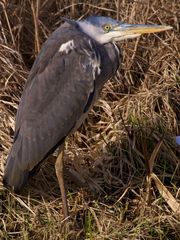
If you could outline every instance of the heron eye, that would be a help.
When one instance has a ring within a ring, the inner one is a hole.
[[[111,29],[113,27],[109,24],[105,24],[104,26],[103,24],[103,28],[106,33],[108,33]]]

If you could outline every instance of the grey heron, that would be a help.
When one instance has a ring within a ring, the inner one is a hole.
[[[65,19],[64,24],[54,31],[44,44],[33,65],[26,83],[24,89],[17,112],[14,137],[14,141],[8,156],[4,176],[4,184],[16,191],[20,191],[29,178],[36,169],[47,157],[51,153],[59,146],[60,152],[55,165],[57,176],[62,196],[64,216],[69,216],[63,178],[63,163],[62,150],[66,137],[77,129],[81,124],[97,98],[105,82],[115,74],[121,62],[121,53],[119,48],[115,43],[122,40],[137,37],[145,33],[151,33],[164,31],[172,28],[169,26],[134,24],[127,24],[113,19],[109,17],[93,16],[80,21]]]

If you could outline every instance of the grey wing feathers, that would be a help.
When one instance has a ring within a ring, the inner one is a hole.
[[[84,111],[86,104],[94,86],[94,82],[91,68],[89,71],[81,66],[89,60],[89,56],[83,50],[81,44],[83,44],[83,37],[79,32],[76,36],[72,29],[65,28],[61,28],[52,35],[45,44],[35,62],[24,90],[20,103],[16,119],[15,138],[12,148],[8,157],[5,169],[4,181],[8,185],[12,187],[16,190],[20,189],[28,177],[28,174],[44,157],[58,142],[65,138],[74,127]],[[74,48],[67,53],[58,51],[61,45],[71,39],[71,34],[74,42]],[[68,29],[70,32],[67,40],[63,35],[67,35]],[[91,51],[90,46],[86,46]]]
[[[16,117],[16,121],[14,141],[13,145],[9,154],[5,168],[4,182],[15,190],[20,190],[28,178],[29,172],[33,170],[46,156],[46,155],[60,143],[62,143],[67,135],[74,130],[81,124],[85,114],[90,108],[97,97],[99,92],[104,84],[115,72],[119,65],[119,54],[117,54],[117,47],[112,44],[108,44],[105,46],[100,45],[78,30],[76,26],[65,24],[55,31],[52,35],[45,43],[32,68],[23,92]],[[69,49],[61,45],[73,40],[73,45],[69,45]]]

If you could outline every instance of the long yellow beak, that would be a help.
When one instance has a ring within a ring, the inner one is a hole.
[[[120,24],[120,29],[118,29],[124,32],[124,33],[131,34],[141,34],[152,33],[164,31],[172,29],[172,27],[171,26],[157,25],[153,25],[137,24],[122,24],[121,26]]]
[[[130,24],[122,23],[113,28],[114,34],[116,31],[116,38],[120,40],[124,39],[133,38],[137,37],[143,34],[154,33],[169,30],[173,28],[170,26],[158,25],[154,25],[136,24]]]

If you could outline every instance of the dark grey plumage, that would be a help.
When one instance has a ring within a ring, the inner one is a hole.
[[[102,45],[81,31],[78,24],[75,22],[68,23],[66,22],[51,35],[44,44],[31,70],[21,98],[16,118],[14,141],[8,157],[5,169],[4,180],[5,184],[11,187],[16,191],[20,190],[27,180],[30,174],[36,166],[46,158],[48,154],[54,150],[58,145],[62,145],[65,139],[69,134],[77,129],[80,125],[96,99],[105,82],[114,75],[119,65],[120,54],[117,47],[114,43],[109,43]],[[74,46],[67,51],[60,51],[61,45],[73,40]]]
[[[167,26],[136,24],[126,24],[110,18],[94,16],[81,21],[66,20],[66,23],[56,30],[52,35],[45,43],[32,68],[23,92],[16,118],[16,123],[14,141],[8,157],[5,169],[4,180],[5,184],[11,187],[16,191],[20,190],[30,175],[36,168],[58,145],[61,147],[67,136],[78,128],[82,122],[98,96],[104,84],[116,71],[120,62],[120,53],[118,47],[113,43],[122,40],[137,37],[145,33],[150,33],[164,31],[172,28]],[[67,200],[66,200],[63,177],[63,168],[62,155],[60,154],[56,162],[56,173],[60,187],[64,206],[64,216],[68,216]]]

